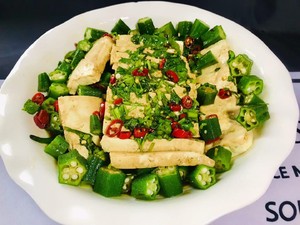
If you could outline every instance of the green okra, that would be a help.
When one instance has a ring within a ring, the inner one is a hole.
[[[143,17],[145,18],[140,18],[137,23],[137,27],[141,35],[142,34],[148,34],[152,35],[153,34],[155,30],[155,25],[154,27],[153,21],[152,19],[148,17]]]
[[[245,54],[240,54],[235,57],[236,56],[231,55],[231,58],[228,63],[231,75],[234,76],[238,76],[249,75],[251,71],[253,63],[253,61]]]
[[[52,83],[49,88],[49,92],[48,93],[49,97],[56,99],[61,96],[65,96],[69,94],[69,90],[66,84],[62,83]]]
[[[48,75],[46,72],[42,72],[44,73],[40,73],[38,76],[38,91],[41,92],[47,92],[51,83]]]
[[[236,119],[245,129],[249,131],[256,127],[260,126],[262,124],[270,118],[270,114],[269,113],[267,104],[260,104],[256,105],[246,105],[241,107],[238,115]]]
[[[119,19],[114,26],[111,31],[113,33],[120,34],[120,35],[124,34],[128,34],[130,30],[129,26],[121,19]]]
[[[180,40],[183,40],[189,35],[191,27],[192,27],[193,23],[190,21],[182,21],[178,22],[177,26],[177,30],[178,36]]]
[[[200,137],[206,142],[210,142],[215,140],[221,136],[222,134],[222,132],[220,126],[218,117],[214,116],[202,120],[201,119],[199,123],[200,131]]]
[[[131,187],[131,196],[132,196],[138,199],[151,200],[155,199],[158,193],[159,193],[160,187],[159,181],[157,175],[153,173],[149,174],[145,174],[137,177],[133,180]]]
[[[102,150],[95,150],[92,154],[91,153],[87,159],[87,171],[85,175],[82,180],[82,182],[89,184],[93,186],[95,184],[96,176],[97,173],[100,167],[105,166],[107,165],[108,157],[104,151]]]
[[[161,33],[167,36],[168,37],[175,37],[177,34],[177,32],[172,22],[169,22],[165,24],[161,27],[156,30],[155,33],[159,33],[157,34]]]
[[[41,106],[41,108],[45,110],[50,114],[54,112],[55,112],[54,102],[57,100],[51,97],[47,97],[44,101]]]
[[[77,90],[77,94],[83,96],[90,96],[101,97],[103,96],[103,92],[98,88],[86,85],[79,85]]]
[[[72,59],[70,63],[72,70],[74,70],[78,64],[84,57],[86,53],[83,51],[79,49],[76,49],[73,54],[72,57]]]
[[[198,19],[195,19],[195,21],[193,23],[189,33],[189,36],[195,39],[199,39],[201,35],[202,35],[208,31],[209,29],[209,25],[202,21]]]
[[[198,101],[200,105],[206,105],[213,104],[215,100],[216,94],[217,96],[218,91],[215,85],[213,85],[209,83],[203,83],[197,90],[197,101]]]
[[[115,168],[111,166],[103,166],[102,168],[101,166],[97,172],[95,181],[93,189],[96,193],[100,194],[106,197],[112,197],[119,196],[122,194],[122,190],[126,176],[120,169]]]
[[[92,48],[93,44],[89,41],[85,39],[81,40],[77,43],[77,44],[76,48],[82,51],[87,52]]]
[[[162,195],[166,197],[170,197],[178,195],[182,193],[183,191],[183,187],[181,179],[177,166],[169,166],[167,167],[158,167],[155,171],[155,173],[158,177],[159,182],[160,186],[160,191]]]
[[[24,104],[22,110],[23,110],[32,115],[39,111],[40,107],[40,105],[34,102],[30,99],[28,99]]]
[[[203,34],[202,33],[201,37],[200,37],[203,43],[203,48],[206,48],[211,45],[216,43],[217,42],[221,40],[226,39],[226,35],[221,25],[216,25],[216,26],[209,30]]]
[[[47,131],[53,135],[63,134],[63,130],[59,115],[60,114],[56,112],[52,112],[50,115],[49,127],[48,125],[47,130]]]
[[[232,152],[224,147],[222,146],[216,146],[208,150],[206,154],[207,156],[215,161],[215,165],[214,167],[216,170],[216,172],[224,172],[230,170],[231,166]]]
[[[264,83],[262,79],[255,75],[245,75],[244,77],[243,75],[238,83],[237,87],[240,92],[246,95],[253,94],[251,93],[258,95],[263,91]]]
[[[77,186],[81,183],[81,181],[87,170],[87,162],[85,158],[79,154],[77,150],[72,150],[67,153],[58,156],[58,162],[57,160],[58,166],[58,177],[59,183]]]
[[[90,42],[92,43],[103,36],[106,32],[107,33],[106,31],[97,29],[95,28],[87,27],[84,34],[84,39],[85,39]]]
[[[195,188],[204,190],[207,189],[216,183],[216,172],[215,168],[204,165],[198,165],[193,169],[189,175],[189,183]]]
[[[93,114],[91,115],[90,116],[90,133],[96,135],[100,135],[102,132],[102,122],[100,120],[99,116]]]
[[[69,146],[68,142],[66,141],[62,135],[57,135],[44,149],[45,152],[50,155],[54,157],[55,158],[59,158],[57,157],[63,154],[68,150]]]

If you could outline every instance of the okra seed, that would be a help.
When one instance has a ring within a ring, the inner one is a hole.
[[[64,173],[62,177],[63,177],[64,180],[68,180],[70,178],[69,174],[65,173]]]
[[[204,181],[201,181],[201,183],[204,187],[206,185],[206,181],[202,180]]]
[[[202,179],[202,175],[199,174],[197,177],[197,178],[200,182]]]
[[[79,167],[75,170],[79,173],[82,174],[83,172],[83,168],[81,167]]]
[[[74,174],[70,177],[74,180],[78,179],[78,175],[76,174]]]
[[[208,169],[206,168],[202,168],[201,172],[202,174],[206,174],[208,171]]]
[[[72,166],[70,167],[76,167],[77,166],[77,162],[75,161],[71,161],[70,165]]]

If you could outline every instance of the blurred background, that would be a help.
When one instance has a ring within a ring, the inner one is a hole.
[[[300,71],[300,0],[225,0],[192,0],[178,1],[174,0],[173,2],[188,4],[205,9],[223,16],[234,21],[247,28],[262,40],[279,58],[286,66],[289,71]],[[94,9],[129,1],[107,0],[45,0],[41,1],[27,0],[0,0],[0,79],[4,79],[9,73],[18,59],[29,46],[46,31],[54,27],[78,14]]]

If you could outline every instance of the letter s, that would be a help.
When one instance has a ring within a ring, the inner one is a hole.
[[[269,207],[273,205],[274,207],[276,204],[276,202],[270,201],[272,202],[267,202],[265,206],[265,209],[273,215],[275,216],[271,218],[267,217],[266,220],[269,222],[273,222],[277,221],[279,217],[277,213]]]

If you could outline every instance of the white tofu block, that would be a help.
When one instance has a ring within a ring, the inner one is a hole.
[[[95,111],[99,111],[102,100],[101,98],[90,96],[64,96],[58,98],[59,110],[59,114],[61,121],[63,127],[66,127],[86,133],[90,133],[90,117]],[[80,141],[78,135],[71,132],[65,130],[64,132],[66,141],[70,144],[70,149],[77,149],[80,154],[86,158],[87,158],[88,154],[88,150],[84,146],[80,144]],[[100,142],[100,137],[96,135],[93,135],[93,142],[98,146]]]

